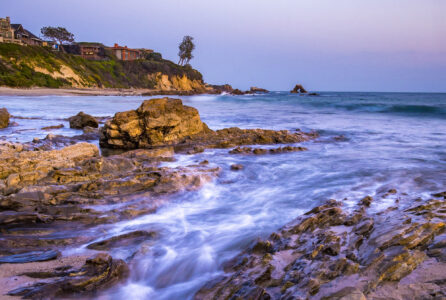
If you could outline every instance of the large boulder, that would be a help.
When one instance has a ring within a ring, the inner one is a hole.
[[[84,113],[84,112],[80,112],[75,116],[73,116],[68,119],[70,124],[70,128],[77,129],[82,129],[86,127],[98,128],[99,124],[97,120],[92,116]]]
[[[148,148],[167,145],[173,145],[181,142],[185,139],[192,136],[210,131],[206,124],[201,121],[198,111],[194,108],[184,105],[180,99],[165,98],[145,100],[138,109],[129,111],[116,113],[113,119],[108,121],[101,130],[100,145],[106,148],[118,148],[125,149]]]
[[[0,108],[0,129],[2,128],[6,128],[9,124],[10,115],[7,110],[6,108]]]
[[[303,86],[301,84],[297,84],[291,92],[292,93],[307,93],[307,92]]]

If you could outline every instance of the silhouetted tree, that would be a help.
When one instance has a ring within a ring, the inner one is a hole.
[[[191,52],[195,49],[195,45],[193,42],[193,37],[189,36],[185,36],[179,46],[179,52],[178,54],[180,59],[178,64],[181,65],[189,64],[190,60],[194,57]]]
[[[43,27],[41,30],[42,35],[46,38],[58,43],[61,47],[63,52],[64,51],[63,46],[64,43],[70,43],[74,42],[74,35],[67,30],[66,28],[62,27],[53,27],[49,26],[47,27]]]

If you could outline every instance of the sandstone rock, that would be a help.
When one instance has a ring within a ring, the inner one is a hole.
[[[269,91],[265,89],[256,87],[251,87],[249,91],[251,93],[269,93]]]
[[[415,299],[433,299],[446,295],[446,269],[441,268],[445,256],[446,242],[445,225],[442,221],[445,217],[446,201],[431,200],[423,204],[405,210],[395,209],[368,213],[363,203],[354,211],[348,213],[342,210],[340,202],[331,200],[326,203],[313,209],[270,236],[267,240],[259,240],[254,245],[226,264],[225,269],[226,275],[205,286],[196,294],[195,299],[228,299],[240,295],[245,298],[250,296],[253,290],[257,298],[267,294],[268,299],[367,299],[369,294],[373,295],[370,299]]]
[[[76,116],[73,116],[68,119],[70,124],[70,128],[78,129],[82,129],[86,127],[98,128],[99,124],[97,120],[92,116],[84,113],[83,112],[79,112]]]
[[[101,137],[100,142],[102,147],[132,149],[175,144],[186,138],[209,130],[205,124],[201,122],[198,112],[195,108],[184,106],[180,99],[163,98],[157,99],[147,100],[136,110],[119,113],[116,114],[114,118],[106,123],[101,132]]]
[[[69,266],[66,267],[67,271],[63,272],[57,272],[46,274],[44,276],[55,280],[48,280],[36,283],[32,285],[21,287],[9,292],[8,295],[13,296],[22,296],[23,298],[46,299],[63,298],[70,295],[78,297],[83,294],[90,294],[106,288],[128,277],[129,271],[127,264],[122,260],[113,259],[109,254],[103,253],[99,253],[86,261],[84,265],[79,269],[73,269]]]
[[[297,84],[291,92],[292,93],[307,93],[307,92],[302,85],[298,84]]]
[[[9,125],[10,114],[8,112],[6,108],[0,108],[0,129],[5,128]]]

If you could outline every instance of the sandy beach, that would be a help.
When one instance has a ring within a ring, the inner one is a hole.
[[[30,88],[20,88],[0,87],[0,96],[44,96],[51,95],[62,96],[66,95],[105,96],[136,96],[141,95],[145,93],[155,93],[160,92],[148,89],[110,89],[88,88],[61,88],[57,89],[47,88],[40,88],[36,87]]]

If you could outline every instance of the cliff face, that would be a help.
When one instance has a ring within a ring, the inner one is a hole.
[[[12,87],[46,87],[57,88],[61,87],[96,88],[132,88],[151,89],[162,92],[179,92],[200,93],[206,91],[206,86],[203,81],[201,73],[188,66],[180,66],[170,61],[162,59],[144,59],[133,61],[119,61],[110,53],[105,61],[90,61],[74,55],[57,52],[42,47],[24,46],[9,44],[0,44],[0,85]]]

